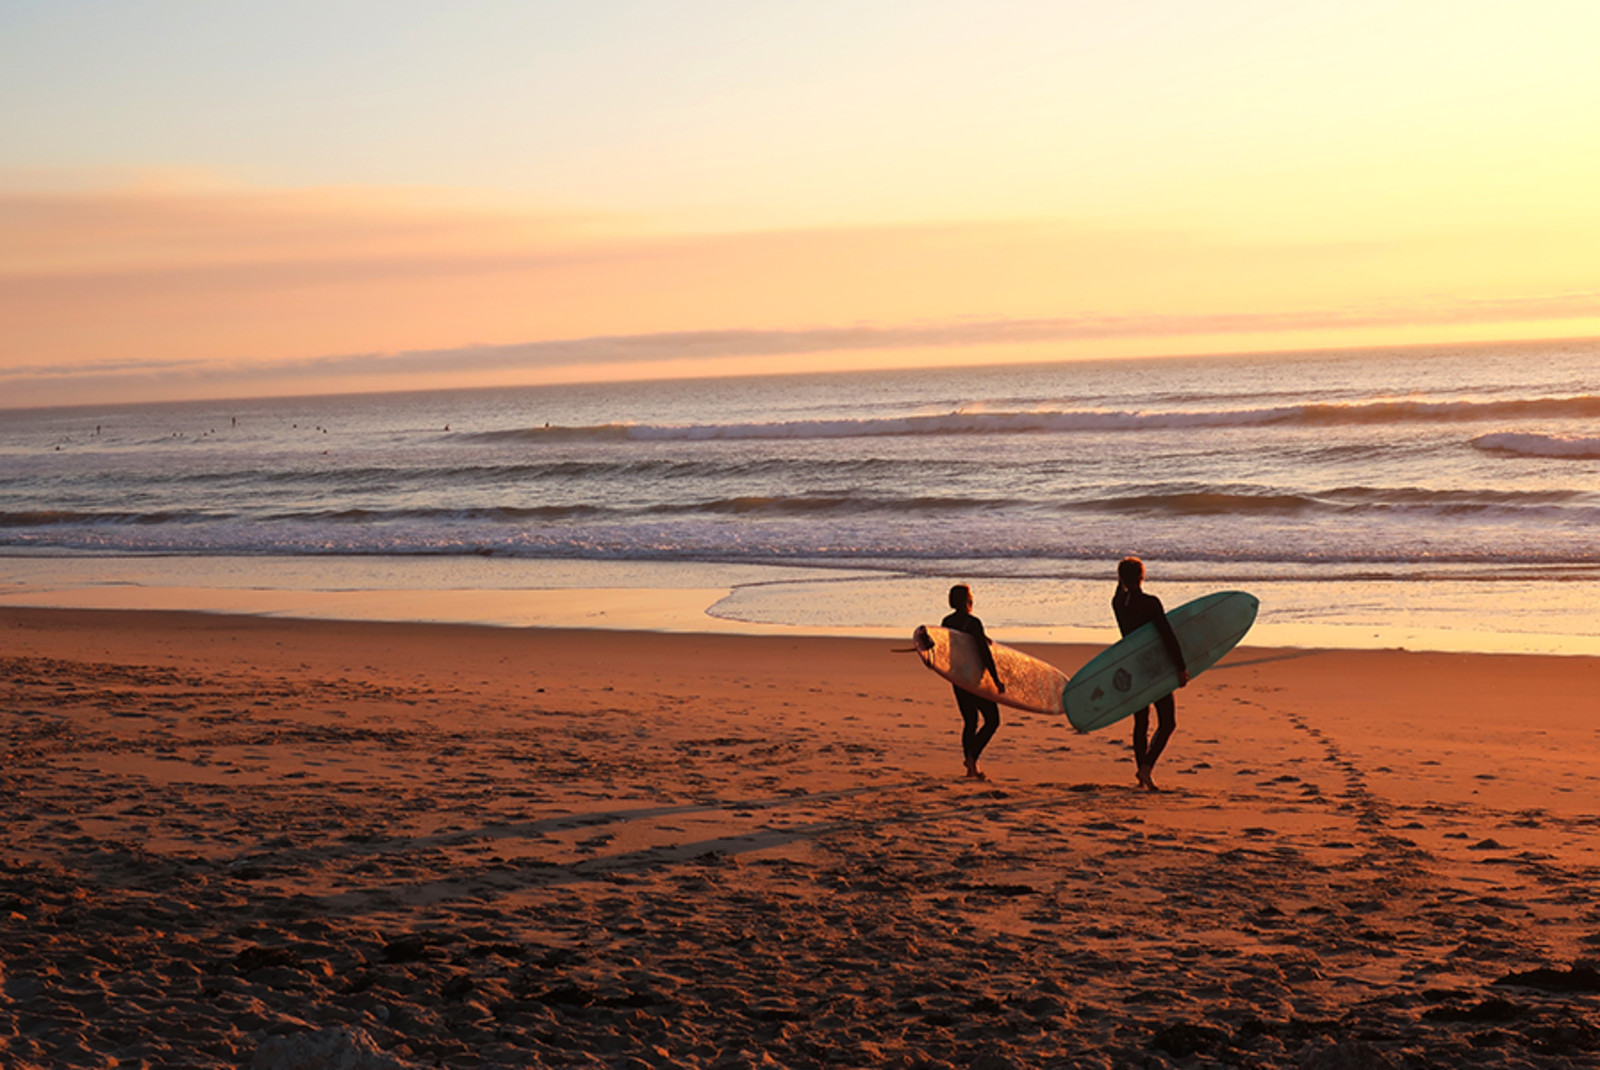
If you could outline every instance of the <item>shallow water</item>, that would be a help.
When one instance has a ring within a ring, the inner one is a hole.
[[[1600,642],[1600,344],[1545,343],[1487,347],[1046,365],[755,379],[17,411],[0,413],[0,596],[7,602],[68,588],[132,602],[154,590],[206,590],[205,602],[371,613],[381,599],[358,592],[414,591],[415,612],[469,613],[477,590],[483,618],[502,624],[593,619],[606,591],[694,590],[679,605],[604,614],[639,626],[775,627],[898,634],[942,611],[944,589],[956,578],[974,583],[985,621],[1012,634],[1067,639],[1108,634],[1112,565],[1127,552],[1150,562],[1150,587],[1171,605],[1213,589],[1248,588],[1264,603],[1255,639],[1466,649],[1586,649]],[[519,590],[540,609],[517,609]]]

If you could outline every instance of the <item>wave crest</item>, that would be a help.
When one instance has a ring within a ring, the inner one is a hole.
[[[960,409],[944,413],[872,418],[675,425],[613,423],[583,427],[550,426],[482,432],[461,436],[463,441],[489,442],[618,441],[691,441],[967,435],[1139,431],[1243,427],[1317,427],[1417,423],[1462,423],[1496,419],[1600,419],[1600,395],[1566,397],[1473,401],[1381,400],[1349,404],[1333,403],[1213,410],[1130,411],[1091,409],[1008,411],[973,411]]]
[[[1568,436],[1549,434],[1510,432],[1500,432],[1475,437],[1470,444],[1483,451],[1533,457],[1576,459],[1600,459],[1600,437]]]

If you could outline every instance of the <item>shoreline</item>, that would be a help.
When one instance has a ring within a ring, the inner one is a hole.
[[[916,626],[942,616],[946,578],[795,566],[433,558],[297,559],[164,556],[7,555],[0,558],[0,607],[175,611],[301,619],[444,623],[744,635],[907,638]],[[1261,597],[1263,610],[1247,640],[1257,645],[1294,648],[1584,655],[1600,656],[1592,603],[1585,600],[1593,580],[1563,578],[1549,584],[1550,592],[1519,590],[1522,605],[1541,605],[1548,592],[1554,626],[1569,631],[1520,632],[1513,619],[1491,612],[1463,613],[1449,591],[1432,596],[1449,607],[1435,612],[1416,605],[1430,581],[1415,581],[1391,593],[1352,597],[1357,610],[1328,608],[1333,586],[1244,581],[1238,584]],[[1107,585],[1083,580],[1046,581],[990,578],[978,581],[980,612],[994,637],[1007,643],[1080,643],[1104,647],[1118,638],[1105,603]],[[1169,607],[1223,587],[1216,582],[1180,577],[1153,584]],[[1382,597],[1402,599],[1402,606],[1385,608]]]
[[[977,782],[963,779],[951,690],[893,640],[304,620],[178,612],[0,608],[5,864],[0,870],[0,1061],[23,1070],[60,1066],[345,1065],[365,1070],[497,1066],[911,1066],[1160,1065],[1553,1067],[1600,1054],[1600,992],[1585,964],[1600,943],[1591,891],[1600,875],[1600,737],[1591,716],[1600,658],[1240,648],[1179,693],[1179,731],[1157,769],[1160,795],[1135,789],[1126,723],[1082,736],[1055,718],[1006,710]],[[1097,651],[1087,644],[1018,644],[1070,671]]]

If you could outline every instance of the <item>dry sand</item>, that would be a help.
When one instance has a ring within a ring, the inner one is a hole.
[[[1179,694],[1179,731],[1157,773],[1163,794],[1136,791],[1124,724],[1083,737],[1052,718],[1010,712],[984,759],[988,782],[963,781],[950,689],[891,642],[315,622],[177,614],[0,609],[5,829],[0,910],[0,1067],[651,1067],[1600,1066],[1600,977],[1584,957],[1600,952],[1599,659],[1242,649]],[[1026,649],[1072,672],[1093,650],[1035,645]]]

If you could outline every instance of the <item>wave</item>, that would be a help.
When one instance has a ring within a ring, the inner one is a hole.
[[[181,526],[202,527],[240,523],[292,525],[323,524],[349,525],[380,524],[410,521],[440,521],[473,524],[535,520],[553,521],[588,518],[608,511],[597,506],[578,504],[530,507],[425,508],[378,509],[350,508],[258,513],[181,511],[0,511],[0,529],[42,529]]]
[[[0,534],[0,557],[86,554],[232,556],[267,558],[370,557],[490,557],[520,560],[722,563],[815,568],[878,569],[915,573],[1069,578],[1080,571],[1062,564],[1090,562],[1090,576],[1102,575],[1107,563],[1128,552],[1126,520],[1078,526],[1044,524],[992,532],[992,537],[974,541],[971,525],[926,523],[893,530],[794,524],[732,531],[723,524],[575,525],[496,530],[425,525],[402,528],[337,525],[216,525],[199,528],[142,529],[109,527],[78,529],[50,539]],[[1585,527],[1541,531],[1537,537],[1510,542],[1494,538],[1453,540],[1445,545],[1409,527],[1352,530],[1335,546],[1309,530],[1264,524],[1270,537],[1249,545],[1214,538],[1198,522],[1192,529],[1142,537],[1139,549],[1169,566],[1182,563],[1299,570],[1339,566],[1405,569],[1400,578],[1443,568],[1485,570],[1478,578],[1518,578],[1516,570],[1543,565],[1593,572],[1600,568],[1600,555]]]
[[[1524,518],[1543,515],[1553,518],[1591,511],[1581,507],[1586,495],[1573,491],[1442,491],[1419,488],[1342,487],[1314,493],[1279,493],[1246,489],[1197,489],[1138,493],[1077,502],[1072,509],[1153,516],[1288,516],[1321,513],[1377,515],[1385,513],[1414,512],[1445,516],[1497,513]]]
[[[1245,485],[1225,487],[1187,486],[1118,490],[1061,501],[973,494],[879,494],[819,491],[795,494],[742,494],[663,501],[574,501],[524,506],[480,505],[309,508],[232,510],[74,511],[0,510],[0,530],[126,527],[191,527],[240,523],[285,527],[325,525],[343,528],[424,523],[493,530],[543,524],[603,522],[628,524],[658,518],[827,519],[881,523],[884,517],[897,522],[1048,516],[1247,517],[1254,516],[1377,515],[1408,512],[1446,517],[1493,513],[1524,519],[1600,520],[1600,503],[1582,491],[1513,491],[1346,487],[1314,492],[1285,492]]]
[[[1600,458],[1600,437],[1587,437],[1532,433],[1500,432],[1475,437],[1471,444],[1479,450],[1521,456],[1586,460]]]
[[[1137,494],[1079,503],[1077,509],[1097,510],[1148,516],[1216,516],[1249,513],[1276,515],[1288,515],[1305,512],[1317,507],[1318,501],[1311,496],[1292,494],[1259,494],[1194,491],[1173,493]]]
[[[849,517],[885,516],[926,517],[944,514],[979,513],[1024,506],[1028,504],[1013,500],[925,495],[900,498],[818,494],[795,496],[743,496],[694,502],[663,504],[647,507],[644,512],[651,515],[716,515],[795,517],[834,515]]]
[[[287,528],[376,526],[418,523],[480,528],[485,531],[528,524],[600,521],[623,523],[646,518],[699,517],[802,518],[815,516],[854,517],[925,517],[951,513],[978,512],[1025,505],[1013,500],[931,496],[891,497],[815,494],[792,496],[747,495],[678,502],[604,506],[586,503],[516,506],[303,509],[241,513],[161,512],[78,512],[0,511],[0,529],[45,529],[223,525],[239,523]]]
[[[437,463],[437,458],[420,458],[416,464],[338,468],[295,467],[231,469],[160,476],[162,484],[255,494],[307,487],[324,492],[360,491],[364,493],[445,486],[520,484],[544,480],[589,481],[775,477],[781,479],[868,476],[892,470],[900,463],[871,458],[800,460],[792,458],[740,458],[732,462],[715,458],[598,458],[527,460],[510,463]]]
[[[609,512],[602,507],[579,503],[575,504],[522,507],[505,506],[378,509],[348,508],[329,510],[305,510],[265,514],[254,519],[268,523],[285,523],[382,524],[409,521],[441,521],[465,524],[513,523],[526,520],[555,521],[591,518]]]
[[[1208,410],[1130,411],[1091,409],[976,411],[960,409],[945,413],[872,418],[676,425],[618,423],[588,426],[552,426],[479,432],[459,437],[462,442],[494,443],[579,441],[590,442],[693,441],[878,437],[1136,431],[1263,427],[1321,427],[1381,424],[1473,422],[1512,419],[1600,419],[1600,395],[1485,401],[1438,401],[1390,400]]]
[[[197,524],[232,519],[235,514],[161,510],[148,512],[128,511],[87,512],[70,510],[25,510],[21,511],[0,511],[0,528],[47,528],[110,525],[141,526],[154,526],[168,524]]]

